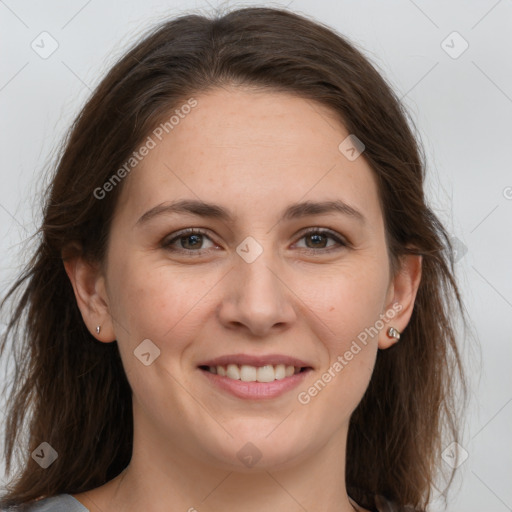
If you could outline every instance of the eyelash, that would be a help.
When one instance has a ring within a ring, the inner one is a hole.
[[[171,252],[175,252],[195,256],[202,256],[209,249],[201,250],[192,250],[171,248],[172,244],[180,239],[188,236],[197,234],[206,236],[208,238],[213,242],[205,230],[198,228],[189,228],[178,232],[172,239],[165,240],[161,243],[161,247]],[[314,234],[326,235],[330,238],[338,243],[341,247],[320,248],[316,249],[312,248],[302,248],[301,250],[311,254],[328,253],[338,250],[344,247],[348,247],[349,243],[340,238],[335,232],[322,228],[309,228],[301,234],[299,240],[309,235]]]

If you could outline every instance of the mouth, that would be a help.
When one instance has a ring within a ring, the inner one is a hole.
[[[286,395],[305,381],[314,368],[306,363],[295,358],[277,355],[261,356],[254,356],[239,354],[231,356],[226,356],[203,362],[197,368],[204,377],[209,390],[214,389],[222,393],[241,399],[255,401],[274,399]]]
[[[199,369],[206,372],[230,379],[245,382],[254,382],[267,383],[281,380],[313,369],[308,366],[298,366],[282,364],[267,364],[259,366],[243,364],[228,363],[230,364],[206,365],[200,365]]]
[[[315,370],[313,366],[304,360],[282,354],[269,354],[263,355],[241,353],[222,356],[200,362],[198,367],[210,381],[222,385],[231,383],[233,387],[248,389],[248,387],[260,390],[273,388],[286,387],[294,382],[298,382],[304,378],[306,373]]]

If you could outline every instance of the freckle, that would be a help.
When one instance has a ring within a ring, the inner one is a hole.
[[[332,305],[329,311],[333,311],[335,309]]]

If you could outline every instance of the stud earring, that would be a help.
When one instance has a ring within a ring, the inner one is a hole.
[[[96,325],[96,334],[99,334],[101,329],[102,328],[98,325],[97,327]]]
[[[398,341],[400,338],[400,332],[396,329],[394,327],[390,327],[387,332],[387,334],[390,338],[394,338]]]

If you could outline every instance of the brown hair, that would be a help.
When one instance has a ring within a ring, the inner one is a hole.
[[[0,501],[0,506],[10,506],[61,493],[79,493],[102,485],[119,474],[130,462],[133,436],[131,393],[116,343],[98,343],[85,326],[62,261],[74,241],[76,251],[92,261],[103,262],[113,213],[122,182],[100,201],[94,195],[156,126],[187,98],[218,86],[242,85],[289,93],[328,106],[365,145],[364,155],[377,177],[392,271],[398,271],[401,254],[422,254],[422,277],[410,322],[397,345],[379,353],[369,388],[354,413],[349,428],[346,470],[347,492],[364,507],[374,508],[376,495],[383,495],[399,504],[425,507],[432,495],[445,433],[450,441],[458,441],[457,381],[465,391],[461,358],[456,345],[455,313],[465,316],[454,273],[454,259],[449,235],[424,198],[425,156],[408,123],[409,116],[394,92],[360,50],[327,26],[280,8],[242,8],[209,18],[193,13],[160,23],[113,66],[82,109],[62,147],[56,171],[47,191],[37,251],[2,301],[2,308],[15,299],[0,355],[11,337],[16,364],[6,421],[5,442],[6,466],[9,473],[19,434],[25,431],[29,437],[21,443],[20,469]],[[46,440],[58,453],[58,459],[44,470],[30,458],[33,450]]]

